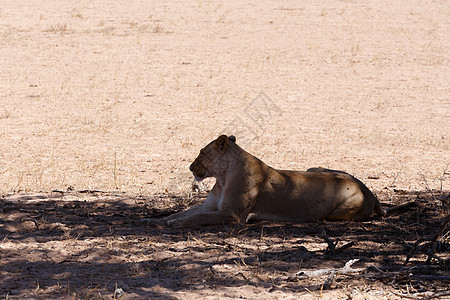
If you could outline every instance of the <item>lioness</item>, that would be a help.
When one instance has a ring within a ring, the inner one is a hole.
[[[162,223],[170,225],[210,225],[253,220],[263,220],[301,222],[307,222],[323,220],[361,220],[370,216],[374,209],[378,215],[385,215],[380,203],[370,190],[359,180],[344,172],[318,168],[310,169],[305,172],[300,171],[278,170],[268,166],[259,159],[250,154],[237,145],[234,136],[221,135],[202,149],[190,168],[196,180],[202,180],[208,177],[216,177],[216,182],[204,203],[162,219]]]

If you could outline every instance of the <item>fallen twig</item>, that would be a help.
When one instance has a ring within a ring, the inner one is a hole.
[[[106,194],[113,193],[109,191],[105,191],[96,189],[82,189],[74,191],[77,193],[99,193]]]
[[[323,230],[320,236],[321,236],[328,245],[327,251],[328,250],[331,257],[334,257],[336,252],[339,251],[341,251],[349,248],[353,246],[354,245],[354,241],[351,241],[345,244],[338,248],[336,248],[336,247],[339,242],[339,240],[334,241],[328,237],[325,230]]]
[[[433,234],[430,240],[430,242],[428,242],[422,245],[419,245],[423,242],[427,241],[429,239],[421,238],[415,242],[413,246],[410,250],[407,256],[403,265],[406,265],[413,256],[416,251],[428,248],[428,247],[432,249],[427,253],[428,257],[426,263],[430,263],[432,258],[436,258],[440,261],[441,260],[437,257],[435,255],[437,249],[438,239],[445,230],[450,221],[450,214],[449,214],[441,220],[441,224],[439,230]]]
[[[403,300],[403,298],[412,299],[421,299],[418,296],[405,294],[396,292],[396,291],[391,290],[392,293],[397,296],[402,298]]]
[[[355,244],[354,241],[352,241],[348,243],[343,245],[336,250],[339,251],[347,249],[351,247]]]
[[[334,283],[336,279],[336,273],[334,272],[330,274],[327,278],[322,286],[322,289],[331,289],[331,288]]]
[[[304,279],[307,278],[315,277],[332,274],[349,274],[362,273],[366,271],[366,268],[356,268],[354,269],[350,267],[356,262],[360,260],[358,259],[352,259],[354,260],[350,260],[341,268],[329,268],[311,271],[308,270],[300,271],[289,277],[288,280]]]
[[[439,298],[443,297],[448,296],[450,295],[450,290],[445,291],[436,293],[435,293],[423,299],[426,300],[427,300],[435,298]]]
[[[321,234],[321,236],[325,241],[328,245],[328,249],[331,256],[332,257],[336,256],[335,255],[335,248],[338,242],[338,241],[335,242],[330,239],[327,235],[325,230],[323,230]]]
[[[425,186],[425,187],[429,192],[434,201],[437,201],[436,197],[435,197],[433,192],[431,188],[429,186],[425,176],[422,174],[420,174],[424,182]]]
[[[403,169],[403,164],[402,164],[400,169],[394,177],[393,181],[391,183],[390,187],[392,188],[391,199],[391,203],[393,203],[395,191],[394,190],[395,186],[395,182]]]
[[[450,295],[450,290],[446,290],[448,291],[445,291],[434,293],[430,295],[426,296],[423,293],[419,294],[412,294],[412,295],[400,293],[393,291],[391,291],[393,294],[402,298],[412,299],[416,299],[429,300],[431,299],[444,297]]]
[[[409,252],[406,258],[404,264],[403,262],[404,267],[409,261],[420,244],[421,243],[425,240],[421,238],[422,239],[417,240],[412,247]]]
[[[437,275],[419,274],[412,274],[414,275],[410,276],[412,278],[424,280],[433,281],[437,280],[442,281],[450,281],[450,275]]]

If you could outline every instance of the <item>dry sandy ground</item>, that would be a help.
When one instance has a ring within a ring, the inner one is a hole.
[[[449,226],[440,230],[442,211],[435,208],[437,193],[396,193],[400,203],[414,198],[416,205],[381,219],[375,219],[364,222],[324,222],[313,224],[288,224],[263,222],[258,224],[185,228],[160,228],[149,225],[146,219],[163,216],[203,200],[204,194],[185,199],[162,196],[145,197],[126,194],[86,193],[18,194],[0,199],[0,234],[4,237],[0,244],[0,294],[2,298],[15,299],[33,298],[52,299],[205,299],[399,299],[401,295],[420,297],[445,293],[450,297],[448,265],[450,261]],[[352,259],[358,259],[351,269],[363,269],[357,273],[314,276],[296,273],[332,268],[341,268]],[[442,232],[436,240],[434,253],[430,244],[436,232]]]
[[[93,188],[144,192],[187,191],[191,178],[187,167],[203,145],[223,132],[235,135],[244,147],[274,167],[302,169],[317,165],[346,170],[364,179],[370,176],[379,176],[380,180],[367,183],[377,189],[389,186],[395,175],[398,188],[420,190],[425,188],[424,177],[432,189],[439,187],[439,179],[450,160],[450,53],[450,11],[448,1],[374,1],[336,2],[261,1],[247,4],[237,1],[162,2],[140,1],[126,2],[86,1],[5,1],[0,10],[1,61],[0,84],[0,191],[48,191],[72,186],[76,189]],[[253,102],[263,91],[271,100],[270,115],[259,101]]]
[[[58,295],[47,289],[58,284],[71,297],[94,296],[81,293],[82,289],[93,290],[98,283],[101,293],[110,292],[114,279],[94,280],[103,268],[113,273],[125,266],[102,257],[115,249],[113,244],[134,240],[134,249],[145,248],[143,256],[129,258],[147,264],[127,273],[130,279],[137,273],[145,283],[155,269],[175,266],[180,279],[178,267],[191,268],[207,281],[209,277],[194,263],[208,262],[210,258],[201,256],[204,250],[189,238],[188,250],[166,252],[187,237],[186,231],[144,228],[132,236],[134,218],[168,213],[189,205],[192,177],[187,168],[202,146],[222,133],[237,135],[238,143],[273,167],[295,169],[320,166],[349,171],[363,181],[387,204],[416,199],[416,193],[424,193],[430,204],[439,206],[449,193],[450,131],[450,6],[448,1],[261,1],[131,1],[6,1],[0,4],[0,195],[5,203],[1,217],[2,267],[15,267],[10,253],[22,249],[16,259],[23,259],[27,250],[42,253],[31,260],[31,278],[43,270],[55,270],[51,283],[40,283],[47,297]],[[92,225],[88,214],[102,214],[101,205],[117,205],[116,215],[127,211],[119,203],[140,198],[147,206],[130,206],[125,225],[122,242],[117,240],[121,236],[105,233],[113,220],[101,219]],[[138,294],[138,282],[122,289],[145,298],[152,293],[177,297],[203,295],[199,277],[192,277],[197,289],[193,293],[183,281],[178,288],[159,284],[159,291],[146,285]],[[226,228],[197,230],[193,237],[206,244],[220,252],[232,242],[222,240],[237,237]],[[282,244],[282,235],[273,233],[272,247],[285,247],[287,257],[303,234],[315,235],[320,231],[309,232],[308,225],[288,226],[289,238]],[[251,298],[267,292],[265,285],[234,283],[224,279],[219,286],[222,293],[248,288]],[[67,224],[62,216],[83,204],[85,199],[93,211]],[[36,203],[22,198],[41,192],[43,207],[52,207],[61,214],[39,210]],[[252,247],[260,247],[254,236],[264,225],[254,225],[242,239]],[[78,285],[73,286],[73,276],[62,274],[80,265],[86,267]],[[291,290],[275,279],[274,297],[291,297]],[[0,280],[16,280],[23,267],[0,274]],[[89,195],[69,192],[92,189],[120,193]],[[263,266],[264,282],[280,277],[267,266]],[[21,288],[2,289],[1,295],[21,296]],[[72,232],[83,232],[83,224],[99,234],[73,236]],[[190,256],[187,264],[174,263],[176,255]],[[365,266],[373,264],[372,258],[358,252]],[[323,267],[334,265],[333,261],[320,257]],[[217,278],[227,266],[214,266]],[[149,255],[159,249],[166,249],[159,258]],[[99,253],[91,249],[97,245],[108,245]],[[274,255],[268,259],[276,263],[284,260]],[[49,248],[58,258],[49,261]],[[42,218],[47,227],[34,224]],[[410,199],[399,197],[403,190]],[[32,223],[20,224],[21,217]],[[243,271],[245,279],[255,280]],[[228,274],[240,274],[237,268]],[[126,250],[119,253],[126,260]],[[29,290],[22,295],[33,296]],[[309,260],[309,254],[299,260]],[[341,292],[342,286],[331,292]]]

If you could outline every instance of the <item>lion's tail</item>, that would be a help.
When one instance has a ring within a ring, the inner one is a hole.
[[[381,206],[381,204],[379,200],[374,196],[376,200],[374,210],[375,208],[375,212],[380,216],[384,217],[386,216],[386,212]]]
[[[386,212],[385,211],[381,206],[381,204],[377,197],[363,184],[363,191],[364,197],[371,198],[373,199],[374,203],[374,209],[377,214],[378,215],[383,217],[386,216]]]

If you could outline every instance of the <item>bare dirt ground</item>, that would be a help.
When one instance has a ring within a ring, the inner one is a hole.
[[[430,242],[448,212],[450,145],[450,10],[448,1],[254,1],[161,1],[21,1],[1,1],[0,17],[0,298],[186,298],[348,298],[393,299],[399,295],[438,295],[448,288],[448,226],[444,228],[432,248]],[[360,223],[280,224],[258,224],[197,228],[155,228],[145,223],[145,218],[162,216],[200,202],[204,194],[192,194],[188,167],[202,146],[222,133],[235,135],[240,145],[275,168],[302,170],[318,166],[344,170],[363,180],[387,206],[417,200],[416,206],[397,212],[387,218]],[[325,286],[327,275],[307,279],[293,275],[298,271],[341,267],[351,259],[359,259],[352,268],[365,268],[365,272],[351,275],[339,274]],[[334,254],[326,238],[338,242]]]
[[[149,225],[145,218],[163,216],[203,200],[203,195],[192,197],[187,201],[177,196],[132,196],[121,193],[62,193],[8,196],[0,201],[2,224],[0,234],[4,237],[0,244],[1,265],[0,274],[1,278],[0,293],[4,298],[79,299],[156,299],[217,299],[221,298],[264,299],[395,299],[405,297],[431,296],[441,294],[450,297],[448,264],[450,260],[450,249],[448,227],[441,230],[442,212],[438,210],[434,194],[397,192],[399,203],[414,199],[415,205],[383,219],[375,219],[364,222],[330,222],[311,224],[260,223],[247,225],[213,226],[190,228],[159,228]],[[352,259],[358,259],[351,269],[363,269],[358,273],[342,274],[336,271],[334,275],[327,273],[318,276],[298,273],[331,268],[341,268]],[[431,243],[437,232],[442,233],[435,241],[434,250]]]

